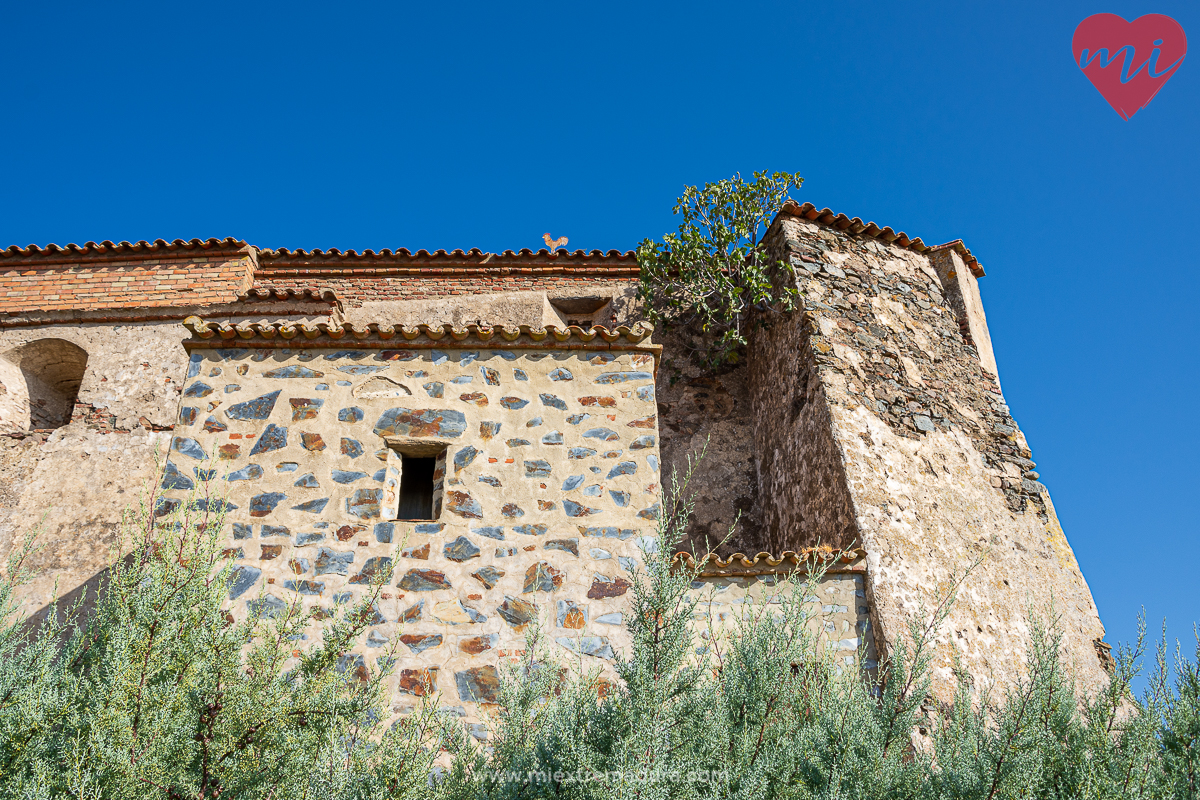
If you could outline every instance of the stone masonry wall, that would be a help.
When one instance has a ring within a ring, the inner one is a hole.
[[[1096,608],[1021,435],[993,375],[982,368],[977,351],[965,339],[929,256],[785,214],[776,219],[772,237],[798,270],[805,310],[787,324],[777,324],[755,340],[754,354],[769,361],[761,374],[770,376],[774,364],[798,363],[805,381],[781,381],[773,416],[759,415],[764,428],[759,440],[783,450],[807,448],[795,441],[830,434],[838,458],[821,470],[848,489],[854,525],[845,532],[867,551],[869,598],[877,634],[888,647],[904,634],[905,624],[950,587],[953,578],[965,576],[949,619],[939,636],[938,690],[945,695],[951,687],[951,653],[956,649],[976,685],[1013,680],[1021,672],[1028,629],[1025,614],[1053,611],[1065,635],[1065,650],[1084,688],[1095,688],[1106,680],[1094,642],[1104,636]],[[823,396],[829,428],[806,428],[779,411],[801,400],[801,385],[809,398]],[[798,526],[778,533],[791,536],[791,549],[811,544],[828,526]],[[796,476],[805,483],[824,479],[810,473]]]
[[[526,337],[492,342],[446,340],[415,342],[324,341],[324,347],[300,350],[284,342],[263,348],[194,344],[164,487],[162,514],[185,502],[225,504],[230,548],[238,563],[231,591],[238,613],[273,614],[294,599],[329,610],[354,595],[373,574],[395,567],[368,639],[347,663],[374,670],[379,648],[398,637],[402,645],[394,689],[398,713],[430,690],[474,721],[473,700],[494,700],[497,658],[522,649],[525,626],[539,618],[565,653],[604,665],[626,644],[622,623],[628,572],[654,537],[660,507],[653,350],[635,343],[535,342]],[[446,446],[437,485],[441,502],[434,521],[388,520],[398,463],[392,442]]]

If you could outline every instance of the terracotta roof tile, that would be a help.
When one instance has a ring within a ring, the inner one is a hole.
[[[83,245],[71,244],[64,246],[49,244],[42,248],[34,243],[23,248],[14,245],[0,251],[0,263],[18,261],[54,262],[94,260],[114,260],[127,257],[140,258],[181,255],[192,255],[211,251],[224,253],[237,252],[250,249],[245,241],[227,237],[221,240],[216,238],[167,241],[159,238],[153,242],[141,241],[133,243],[125,241],[117,243],[108,240],[98,243],[90,241]]]
[[[920,238],[911,238],[904,232],[897,233],[891,227],[881,227],[873,222],[864,222],[858,217],[851,218],[843,214],[834,212],[828,208],[818,209],[810,202],[799,204],[789,199],[779,213],[792,216],[797,216],[855,234],[876,238],[888,244],[893,244],[912,251],[922,253],[952,248],[962,257],[964,262],[976,277],[984,277],[985,273],[982,266],[961,239],[935,246],[926,245]]]

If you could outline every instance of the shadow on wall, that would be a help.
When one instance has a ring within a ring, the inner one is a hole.
[[[45,338],[20,346],[0,355],[0,432],[6,433],[60,428],[69,423],[87,364],[88,353],[80,347],[63,339]]]

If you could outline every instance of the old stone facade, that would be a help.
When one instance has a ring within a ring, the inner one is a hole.
[[[622,626],[630,571],[654,537],[662,486],[691,453],[707,448],[696,473],[697,511],[688,543],[703,550],[730,536],[696,588],[708,593],[701,613],[719,621],[740,607],[771,601],[770,586],[784,573],[807,570],[819,547],[843,549],[820,585],[821,631],[831,649],[884,657],[913,618],[959,580],[958,600],[939,636],[938,693],[947,692],[955,653],[979,687],[1020,674],[1028,610],[1057,615],[1075,672],[1086,688],[1103,682],[1103,627],[1028,448],[1003,399],[978,288],[983,269],[960,241],[936,247],[860,220],[789,202],[767,237],[775,252],[795,266],[804,307],[794,314],[766,312],[740,365],[715,374],[688,359],[688,331],[651,332],[639,323],[634,254],[615,252],[366,252],[262,250],[234,239],[7,249],[0,262],[0,553],[34,525],[41,525],[40,576],[24,597],[31,614],[95,581],[111,553],[121,513],[150,481],[164,481],[161,510],[202,497],[225,505],[229,553],[238,563],[230,600],[239,613],[267,613],[291,598],[332,609],[387,566],[395,570],[368,641],[346,659],[369,670],[379,645],[399,639],[404,658],[394,686],[398,714],[422,692],[433,690],[475,724],[474,699],[489,700],[498,658],[520,646],[523,625],[538,617],[565,653],[605,668],[627,644]]]

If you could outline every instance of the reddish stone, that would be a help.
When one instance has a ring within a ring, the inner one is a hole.
[[[620,577],[610,580],[604,580],[600,577],[596,577],[586,596],[591,599],[599,599],[617,597],[625,594],[632,584]]]
[[[425,696],[436,692],[438,668],[431,668],[427,669],[401,669],[397,687],[399,691],[417,696]]]
[[[655,427],[656,415],[651,415],[640,419],[636,419],[626,424],[629,427],[642,428],[651,429]]]
[[[616,400],[612,397],[587,396],[579,398],[580,405],[591,407],[596,406],[610,408],[616,406]]]
[[[240,445],[236,444],[227,444],[218,448],[219,460],[232,460],[238,458],[240,455]]]
[[[320,434],[310,433],[302,433],[301,438],[302,444],[306,450],[317,452],[324,450],[326,446]]]
[[[280,556],[282,551],[282,545],[262,545],[260,560],[267,560],[274,559]]]

